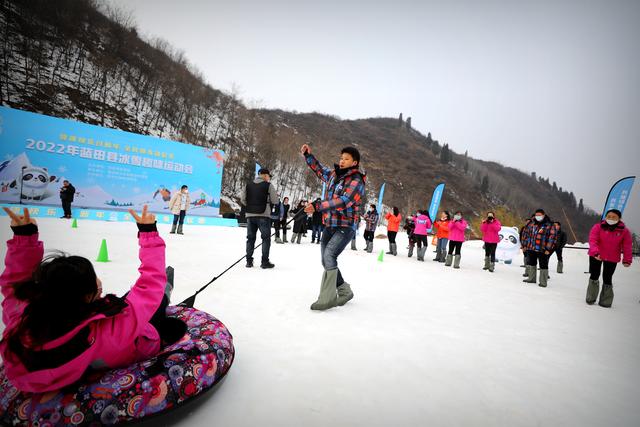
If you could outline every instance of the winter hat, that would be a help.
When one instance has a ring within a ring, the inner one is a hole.
[[[610,209],[606,212],[605,216],[610,213],[614,213],[615,214],[620,218],[622,218],[622,214],[620,210],[616,209]]]
[[[269,176],[269,177],[273,177],[272,176],[270,172],[267,168],[260,168],[258,172],[258,175],[262,175],[265,174]]]

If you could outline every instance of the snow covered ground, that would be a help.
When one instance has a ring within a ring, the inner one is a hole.
[[[276,265],[275,270],[247,269],[240,263],[199,296],[195,305],[221,319],[233,334],[237,353],[235,362],[222,386],[179,421],[179,425],[283,426],[496,425],[521,426],[637,426],[640,419],[640,303],[640,267],[637,259],[630,269],[619,266],[614,278],[615,301],[611,310],[585,304],[587,251],[565,249],[565,274],[555,274],[555,258],[548,289],[521,282],[520,258],[514,265],[498,265],[494,274],[482,271],[481,242],[465,242],[460,271],[432,262],[432,250],[424,263],[406,257],[406,234],[399,234],[399,257],[385,256],[382,264],[376,260],[380,249],[387,249],[386,241],[375,240],[375,254],[346,250],[340,258],[340,267],[356,296],[348,305],[321,313],[308,310],[318,293],[321,272],[318,246],[305,239],[301,245],[272,245],[271,259]],[[45,246],[96,259],[102,237],[107,239],[111,263],[94,263],[106,292],[124,293],[136,279],[138,262],[135,224],[83,221],[73,230],[67,220],[40,219],[40,233]],[[177,269],[173,302],[181,301],[244,254],[245,228],[187,226],[184,236],[168,235],[169,226],[159,225],[167,244],[167,261]],[[4,241],[11,236],[7,217],[0,217],[0,237]],[[0,254],[3,258],[7,248],[3,243]]]

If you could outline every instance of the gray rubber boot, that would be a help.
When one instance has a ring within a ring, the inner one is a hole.
[[[278,237],[275,238],[275,243],[280,244],[281,244],[284,242]]]
[[[450,254],[449,253],[446,257],[445,266],[451,266],[452,264],[453,256]]]
[[[175,234],[177,225],[175,224],[173,224],[171,229],[170,234]]]
[[[393,243],[394,244],[391,244],[392,255],[397,256],[397,244]]]
[[[412,257],[414,249],[414,246],[409,246],[408,253],[408,257]]]
[[[290,241],[292,244],[295,243],[295,238],[296,240],[297,233],[292,233],[291,241]]]
[[[355,240],[352,240],[351,243],[351,250],[355,250],[353,251],[357,250],[356,245],[356,244]]]
[[[563,262],[558,262],[557,267],[557,273],[562,274],[563,272]]]
[[[165,286],[165,290],[164,294],[167,298],[168,301],[170,301],[171,296],[174,286],[174,268],[171,266],[167,266],[165,270],[167,281]]]
[[[338,268],[323,272],[320,291],[317,301],[310,306],[311,310],[325,310],[337,306],[337,291],[336,287]]]
[[[424,257],[426,250],[426,248],[424,247],[417,249],[417,260],[420,261],[424,261]]]
[[[342,306],[352,299],[354,295],[348,283],[345,282],[337,288],[337,301],[336,301],[338,306]]]
[[[491,262],[489,268],[489,272],[494,272],[495,268],[495,262]]]
[[[612,305],[613,300],[614,296],[612,285],[608,284],[603,284],[599,299],[599,304],[601,307],[610,308]]]
[[[389,248],[388,252],[384,253],[386,254],[391,255],[393,254],[392,246],[392,243],[389,242]]]
[[[283,234],[283,243],[288,243],[288,241],[286,237],[287,236]]]
[[[298,244],[302,243],[301,242],[302,233],[298,233],[297,235],[297,239],[296,243]]]
[[[490,259],[489,257],[485,257],[484,260],[484,265],[483,270],[488,270],[490,266]]]
[[[441,250],[437,249],[436,252],[436,257],[432,260],[438,262],[440,261],[441,254]]]
[[[369,241],[367,243],[367,249],[366,249],[368,253],[372,253],[373,249],[373,242]]]
[[[523,280],[523,282],[528,283],[536,283],[537,270],[536,266],[526,266],[527,274],[527,279]]]
[[[588,284],[586,296],[586,303],[590,305],[592,305],[595,303],[598,296],[599,290],[599,280],[595,280],[589,279]]]
[[[181,234],[182,236],[183,232],[183,224],[179,224],[177,228],[177,234]]]
[[[454,258],[453,268],[458,269],[460,268],[460,265],[461,255],[455,255]]]
[[[539,286],[542,287],[547,287],[547,284],[549,272],[548,269],[541,269],[540,272],[540,279]]]

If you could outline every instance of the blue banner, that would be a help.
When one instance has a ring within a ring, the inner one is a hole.
[[[379,195],[377,207],[378,213],[380,215],[382,215],[382,206],[384,191],[385,187],[385,183],[383,182],[382,186],[381,186]]]
[[[445,183],[441,183],[436,186],[434,190],[429,208],[429,215],[432,221],[435,221],[444,190],[445,186]]]
[[[0,202],[55,206],[60,204],[60,191],[63,181],[68,180],[76,189],[72,207],[125,211],[131,208],[138,210],[146,204],[153,213],[171,214],[168,208],[169,201],[182,185],[188,185],[192,204],[187,214],[201,216],[218,216],[219,212],[224,152],[149,136],[141,135],[8,108],[0,106]]]
[[[627,203],[636,176],[630,176],[621,179],[613,185],[609,192],[602,215],[603,220],[607,211],[611,209],[616,209],[623,213]]]
[[[261,168],[261,167],[256,161],[255,170],[255,174],[257,178],[258,174],[258,173]]]

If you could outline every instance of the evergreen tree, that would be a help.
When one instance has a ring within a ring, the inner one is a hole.
[[[488,175],[485,175],[482,180],[481,187],[481,191],[483,194],[487,194],[489,189],[489,180]]]
[[[464,168],[464,172],[467,173],[468,173],[469,168],[469,164],[468,159],[465,159]]]
[[[441,150],[441,149],[437,140],[434,140],[432,146],[431,144],[431,149],[434,155],[438,156]]]
[[[578,206],[578,211],[582,213],[583,211],[584,213],[584,207],[583,200],[584,199],[580,198]]]
[[[433,140],[430,132],[429,132],[426,138],[426,142],[428,147],[431,147],[433,143]]]
[[[554,192],[558,190],[558,189],[557,185],[555,181],[553,181],[552,187]]]
[[[537,179],[536,174],[536,172],[531,172],[531,177],[535,180]]]
[[[450,154],[448,146],[448,144],[444,144],[444,145],[441,152],[440,153],[440,159],[441,163],[445,164],[449,164],[448,163],[450,159]]]

